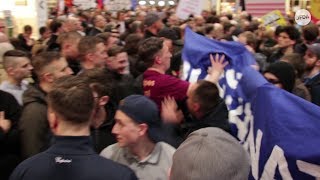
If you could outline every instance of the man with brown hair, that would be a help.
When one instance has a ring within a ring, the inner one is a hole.
[[[61,48],[61,55],[66,58],[67,61],[70,68],[73,70],[74,74],[77,74],[81,69],[79,59],[79,55],[78,46],[80,41],[82,37],[78,32],[72,31],[74,32],[69,32],[60,34],[57,41],[59,44]]]
[[[95,104],[94,94],[91,89],[88,83],[78,76],[68,76],[60,79],[55,82],[52,90],[48,94],[48,118],[51,131],[55,135],[53,145],[47,150],[21,163],[16,169],[11,176],[11,180],[45,179],[49,180],[54,179],[60,179],[101,180],[106,178],[114,180],[130,179],[134,180],[137,179],[134,173],[128,168],[103,158],[96,154],[92,148],[89,136],[90,134],[89,126]]]
[[[31,86],[26,90],[23,96],[23,110],[20,121],[20,125],[22,148],[22,154],[23,158],[27,158],[44,150],[48,147],[50,138],[49,127],[47,120],[47,106],[46,95],[53,89],[52,86],[55,81],[59,78],[73,73],[71,69],[69,68],[65,58],[61,56],[59,52],[44,52],[34,57],[32,64],[35,72],[38,79],[39,83]]]
[[[105,67],[106,61],[108,57],[106,50],[106,48],[102,39],[98,37],[90,36],[81,39],[78,46],[78,50],[80,54],[81,61],[82,71],[95,68],[100,68]]]
[[[5,53],[3,57],[3,65],[5,70],[7,74],[7,80],[3,81],[0,85],[0,89],[9,93],[13,95],[21,106],[22,106],[22,95],[27,88],[27,85],[30,83],[24,79],[31,77],[31,71],[33,68],[27,53],[24,52],[19,50],[10,50]]]

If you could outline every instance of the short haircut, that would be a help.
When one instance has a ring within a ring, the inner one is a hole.
[[[83,58],[89,53],[91,53],[95,51],[96,49],[97,44],[102,43],[104,43],[102,39],[98,37],[92,36],[86,36],[88,37],[83,37],[80,41],[78,46],[78,50],[81,58],[82,58],[83,61]]]
[[[312,42],[316,40],[317,40],[317,39],[319,35],[319,30],[317,26],[313,24],[308,24],[310,25],[307,25],[302,28],[302,32],[304,39],[308,42]]]
[[[289,38],[292,40],[297,41],[299,40],[300,34],[298,30],[298,29],[293,26],[283,26],[285,27],[281,28],[279,34],[284,32],[284,33],[288,34]]]
[[[126,37],[125,42],[124,48],[125,50],[128,54],[129,55],[134,55],[138,53],[138,48],[137,44],[139,44],[139,43],[142,39],[142,37],[137,34],[131,34]]]
[[[108,56],[110,57],[111,56],[115,56],[120,53],[125,52],[126,52],[123,47],[115,45],[111,47],[108,51]]]
[[[10,50],[6,52],[5,52],[3,56],[3,65],[4,69],[6,69],[10,67],[15,67],[16,63],[15,59],[18,57],[25,57],[29,59],[29,57],[28,53],[25,52],[20,50]]]
[[[69,32],[63,33],[58,36],[57,43],[60,44],[61,47],[64,43],[69,42],[75,42],[76,40],[80,40],[82,38],[81,34],[78,33],[78,32],[72,31],[74,32]]]
[[[62,22],[63,24],[62,20],[58,20],[57,19],[53,20],[50,24],[49,27],[52,33],[56,33],[58,30],[58,29],[62,27]]]
[[[249,31],[246,31],[240,34],[243,35],[245,38],[246,36],[247,45],[248,45],[255,49],[256,47],[257,41],[256,37],[254,33]]]
[[[112,33],[110,32],[102,32],[104,33],[100,33],[95,36],[101,38],[104,42],[105,45],[108,40],[112,35]]]
[[[25,25],[24,28],[24,32],[31,31],[32,31],[32,27],[29,25]]]
[[[112,92],[113,82],[111,75],[106,69],[102,68],[93,68],[95,69],[90,69],[85,71],[79,75],[85,79],[86,79],[87,83],[89,83],[92,89],[97,93],[99,97],[106,96],[111,96]]]
[[[144,63],[146,67],[150,67],[154,64],[154,60],[155,56],[158,52],[160,52],[163,47],[163,40],[159,38],[155,37],[151,37],[142,41],[139,46],[138,53],[139,57]]]
[[[39,28],[39,34],[42,35],[48,30],[48,28],[44,26],[43,26]]]
[[[51,52],[43,52],[33,57],[32,64],[34,68],[34,71],[39,78],[43,72],[44,73],[43,71],[45,68],[46,67],[52,63],[52,62],[60,60],[62,57],[59,52],[51,51],[53,52],[49,51]]]
[[[194,90],[193,94],[193,98],[192,100],[200,104],[200,109],[202,113],[204,113],[209,112],[209,111],[214,109],[222,100],[219,95],[219,91],[217,87],[214,83],[208,81],[202,80],[197,81],[198,87]]]
[[[54,83],[53,88],[48,94],[48,101],[49,107],[51,107],[53,111],[57,113],[64,121],[69,122],[73,124],[81,124],[89,122],[94,106],[94,100],[92,91],[90,87],[86,81],[82,78],[78,76],[67,76],[60,78]]]

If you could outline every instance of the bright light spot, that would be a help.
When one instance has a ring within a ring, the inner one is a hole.
[[[146,1],[139,1],[139,5],[145,5],[146,3]]]
[[[160,6],[165,6],[165,2],[163,1],[159,1],[158,4]]]
[[[167,2],[170,4],[168,5],[175,5],[175,3],[176,2],[172,1]]]
[[[155,4],[155,1],[149,1],[150,4],[153,5]]]

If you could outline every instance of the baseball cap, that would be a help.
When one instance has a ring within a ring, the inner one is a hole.
[[[170,179],[179,179],[190,180],[199,179],[203,180],[220,179],[247,179],[250,171],[249,155],[248,154],[236,139],[226,132],[219,128],[208,127],[210,128],[203,128],[192,133],[188,137],[179,147],[173,155],[173,163],[172,165]]]
[[[144,123],[148,125],[148,134],[150,139],[155,142],[159,142],[159,141],[163,140],[162,126],[162,122],[161,120],[159,111],[157,106],[152,100],[145,96],[141,95],[131,95],[127,97],[120,101],[118,109],[124,113],[137,123],[140,124]]]
[[[320,43],[315,43],[311,45],[307,45],[307,47],[310,51],[316,55],[319,60],[320,58]]]

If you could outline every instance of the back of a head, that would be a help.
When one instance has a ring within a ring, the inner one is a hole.
[[[5,52],[3,56],[3,65],[4,69],[8,69],[10,67],[15,67],[17,63],[16,59],[20,57],[24,57],[29,59],[29,57],[27,53],[23,51],[19,50],[10,50],[6,52]]]
[[[139,43],[142,39],[142,37],[137,34],[131,34],[127,36],[125,40],[125,44],[124,48],[126,52],[130,55],[132,54],[136,54],[138,52],[138,48],[137,44],[139,44]]]
[[[159,38],[155,37],[151,37],[142,41],[139,45],[138,54],[140,59],[145,63],[146,67],[150,67],[153,65],[155,56],[163,47],[163,40]]]
[[[89,54],[87,53],[92,53],[96,50],[96,46],[100,43],[104,43],[102,39],[98,37],[92,36],[86,36],[81,39],[79,43],[78,48],[79,53],[82,58],[83,59],[85,55]]]
[[[93,69],[89,69],[85,71],[78,76],[80,76],[86,80],[90,85],[94,92],[95,91],[98,95],[99,97],[106,96],[110,96],[112,95],[113,81],[113,77],[112,79],[110,72],[103,68],[95,68]]]
[[[248,153],[244,149],[234,137],[219,128],[211,128],[204,128],[193,132],[188,137],[179,147],[173,155],[173,161],[170,178],[172,180],[200,180],[223,179],[229,180],[234,179],[248,179],[250,169],[250,165]]]
[[[63,23],[63,21],[59,19],[56,19],[54,20],[50,23],[49,28],[50,29],[52,33],[57,33],[60,28],[62,27]]]
[[[311,43],[315,41],[315,39],[316,41],[319,35],[319,30],[317,26],[313,24],[309,24],[309,25],[304,26],[302,30],[303,37],[307,43]]]
[[[55,61],[60,60],[62,57],[60,53],[58,52],[52,51],[48,51],[50,52],[43,52],[33,57],[32,62],[33,67],[36,74],[38,78],[44,73],[46,73],[46,71],[50,71],[50,70],[46,68]]]
[[[62,120],[76,125],[79,124],[85,124],[89,122],[94,106],[94,99],[92,91],[90,87],[86,81],[82,78],[78,76],[65,76],[57,80],[56,80],[53,86],[53,90],[48,93],[48,102],[49,106]]]
[[[202,112],[202,113],[206,113],[215,108],[221,101],[221,99],[219,95],[219,91],[217,87],[214,83],[208,81],[202,80],[201,80],[197,82],[198,86],[194,91],[193,96],[193,101],[195,101],[199,103],[200,104],[200,108]]]

